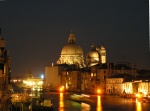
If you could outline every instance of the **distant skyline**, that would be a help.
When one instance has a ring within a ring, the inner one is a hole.
[[[9,52],[11,58],[12,76],[19,75],[23,75],[29,72],[29,69],[35,75],[44,74],[45,67],[49,66],[53,63],[55,64],[59,57],[63,47],[67,42],[70,33],[72,28],[75,35],[77,42],[77,44],[81,46],[84,52],[84,58],[91,48],[92,42],[96,45],[100,45],[104,44],[107,51],[107,62],[112,62],[116,63],[121,62],[128,62],[136,65],[136,68],[141,69],[150,69],[149,28],[149,1],[147,0],[108,0],[97,0],[93,1],[89,0],[84,0],[80,1],[76,0],[68,0],[64,1],[60,0],[43,0],[45,1],[37,0],[0,0],[0,17],[1,37],[5,39],[7,43],[6,47]]]

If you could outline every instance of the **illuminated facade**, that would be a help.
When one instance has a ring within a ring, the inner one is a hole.
[[[33,90],[41,90],[43,86],[43,78],[35,77],[29,77],[23,80],[23,84],[24,88],[29,88]]]
[[[6,41],[2,38],[0,38],[0,111],[6,111],[10,110],[11,105],[10,101],[11,102],[10,98],[11,98],[12,91],[12,87],[10,82],[11,74],[10,65],[10,61],[11,61],[9,56],[8,55],[5,45],[6,45]]]
[[[64,69],[63,66],[59,65],[61,66],[57,65],[59,66],[51,66],[45,67],[45,72],[44,87],[46,89],[55,90],[59,89],[58,88],[61,84],[61,73],[63,70]]]
[[[124,89],[122,87],[122,83],[123,85],[124,78],[107,78],[106,81],[106,94],[119,94],[123,93]]]
[[[139,82],[138,92],[142,92],[144,96],[149,95],[150,97],[150,80],[143,80]]]
[[[127,74],[120,74],[110,77],[106,78],[106,94],[126,94],[130,95],[131,94],[142,93],[144,97],[148,96],[149,95],[150,97],[150,79],[146,78],[135,77],[131,75]]]
[[[144,79],[140,78],[142,79],[137,79],[130,81],[126,82],[126,80],[123,84],[123,88],[124,90],[127,94],[138,93],[139,92],[143,94],[144,98],[145,97],[149,95],[150,97],[150,79],[146,78],[148,79]]]
[[[61,52],[61,54],[59,60],[58,59],[57,64],[76,64],[79,68],[80,66],[80,68],[85,66],[84,63],[84,57],[82,48],[76,43],[76,39],[74,35],[75,34],[71,32],[69,38],[68,37],[68,42],[63,48]]]
[[[79,80],[80,75],[79,77],[80,72],[78,71],[66,71],[68,72],[64,71],[63,71],[61,75],[62,75],[61,78],[62,78],[61,81],[61,85],[65,87],[66,90],[71,91],[78,91],[76,90],[80,89],[80,85],[77,85],[81,82],[79,81],[80,79]]]

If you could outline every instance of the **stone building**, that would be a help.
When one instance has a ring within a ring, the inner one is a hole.
[[[0,38],[0,111],[9,111],[11,106],[10,100],[11,100],[12,89],[10,81],[11,77],[11,71],[10,62],[11,60],[6,49],[6,41],[2,38]]]

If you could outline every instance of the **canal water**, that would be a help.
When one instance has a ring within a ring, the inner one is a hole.
[[[51,99],[53,103],[53,105],[54,111],[150,111],[150,103],[147,103],[137,102],[134,100],[123,98],[117,97],[119,96],[99,95],[101,96],[95,95],[90,95],[90,98],[95,102],[89,103],[81,103],[70,100],[69,98],[71,94],[69,93],[62,93],[46,92],[44,95],[46,99]]]

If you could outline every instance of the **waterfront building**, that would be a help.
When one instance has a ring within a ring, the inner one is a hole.
[[[150,97],[150,77],[149,79],[145,78],[147,79],[143,79],[139,81],[139,83],[138,92],[142,92],[144,96],[148,96],[149,95]],[[135,80],[134,82],[136,82]]]
[[[61,73],[64,69],[65,66],[63,65],[59,65],[53,66],[54,65],[45,67],[45,74],[44,85],[44,89],[51,90],[58,90],[58,88],[61,84]]]
[[[88,71],[86,70],[82,71],[81,76],[82,80],[81,85],[82,83],[82,91],[86,90],[84,89],[88,90],[84,92],[90,91],[91,92],[96,92],[97,89],[101,89],[101,93],[111,94],[114,93],[114,89],[113,88],[117,87],[119,88],[119,92],[117,93],[122,92],[122,87],[119,87],[122,85],[118,85],[123,83],[117,82],[122,80],[119,80],[120,79],[124,80],[122,79],[124,78],[111,78],[112,77],[116,75],[116,76],[119,75],[123,77],[127,75],[135,77],[137,76],[136,69],[133,69],[128,66],[128,64],[116,64],[117,66],[117,68],[114,68],[114,64],[113,63],[109,63],[103,64],[100,63],[100,64],[95,65],[87,68],[89,69]],[[117,81],[114,85],[110,84],[108,86],[107,82],[107,79],[111,79],[109,78],[113,79],[112,81]],[[114,79],[116,79],[118,80],[116,80]],[[89,82],[86,82],[87,81]]]
[[[64,86],[67,91],[78,91],[80,88],[81,87],[80,76],[81,75],[80,71],[76,70],[70,70],[68,71],[62,71],[61,76],[61,85]]]
[[[0,111],[9,111],[9,110],[11,106],[11,100],[10,100],[12,92],[12,87],[10,82],[11,76],[11,68],[10,64],[11,60],[8,54],[6,47],[6,41],[2,38],[0,36]]]
[[[123,86],[124,91],[128,94],[133,94],[140,93],[144,94],[142,95],[146,97],[146,96],[150,96],[150,78],[135,78],[135,79],[128,81],[124,80],[126,81],[122,84]]]
[[[128,74],[120,74],[116,75],[106,78],[106,94],[116,94],[120,95],[122,94],[126,95],[130,95],[138,93],[144,94],[142,95],[145,96],[145,97],[149,95],[150,97],[150,78],[148,77],[144,77],[144,78],[140,76],[139,75],[135,77],[135,76]]]
[[[131,92],[132,88],[132,85],[130,81],[132,81],[134,78],[134,76],[127,74],[120,74],[116,75],[106,78],[106,94],[116,94],[121,95],[119,94]],[[124,86],[123,88],[123,84],[126,80],[126,86],[128,86],[128,88],[127,90]]]

